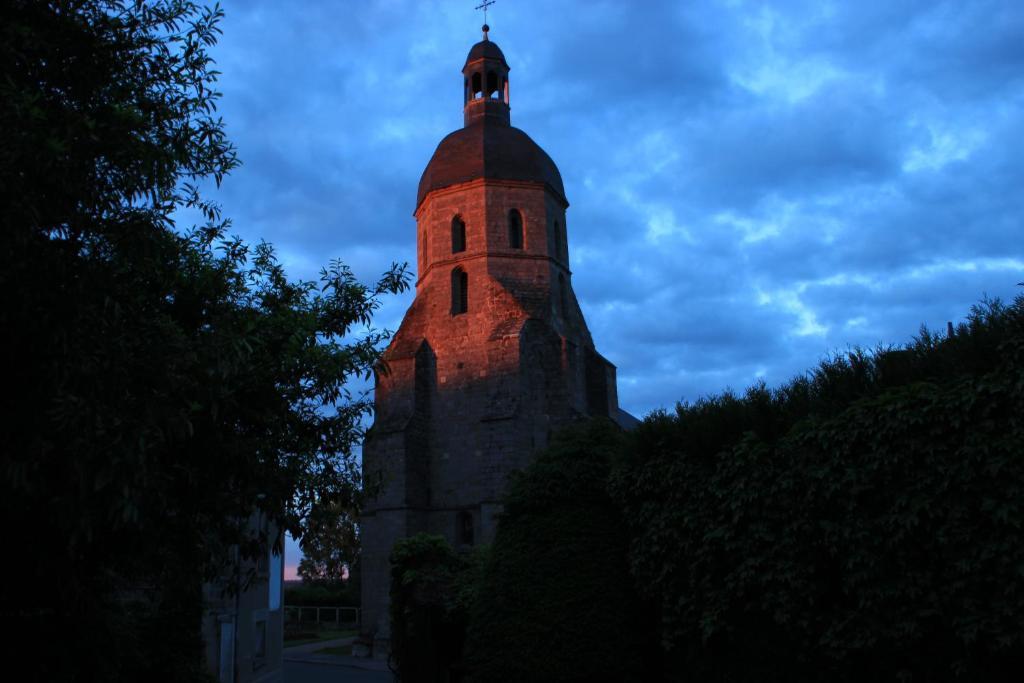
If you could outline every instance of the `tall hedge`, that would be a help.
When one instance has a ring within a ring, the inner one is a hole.
[[[629,439],[626,455],[614,474],[612,490],[630,525],[629,563],[639,588],[661,608],[660,630],[670,677],[709,681],[1018,680],[1024,661],[1024,297],[1007,306],[987,301],[948,339],[924,331],[912,345],[870,353],[855,352],[823,362],[815,372],[776,390],[756,386],[741,397],[727,394],[650,416]]]
[[[557,436],[550,447],[511,483],[495,539],[479,579],[468,632],[466,659],[471,681],[516,683],[522,681],[648,681],[647,670],[655,664],[656,640],[651,619],[634,588],[628,569],[626,528],[606,489],[612,461],[620,449],[623,434],[608,421],[598,421],[577,426]]]

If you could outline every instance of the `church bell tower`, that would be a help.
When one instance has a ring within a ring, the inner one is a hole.
[[[617,405],[615,368],[596,351],[572,288],[566,217],[568,204],[556,164],[525,132],[511,126],[509,64],[484,25],[484,39],[471,47],[462,70],[464,126],[442,139],[420,178],[415,205],[418,277],[415,298],[384,355],[384,368],[377,376],[375,422],[364,443],[363,471],[369,497],[361,520],[363,629],[383,648],[388,637],[389,554],[396,540],[422,532],[441,534],[457,549],[491,541],[509,473],[524,468],[537,450],[545,447],[553,430],[586,416],[606,416],[629,428],[636,421]]]

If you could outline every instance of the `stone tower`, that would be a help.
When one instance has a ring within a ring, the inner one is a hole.
[[[636,420],[617,407],[615,367],[597,353],[572,288],[566,226],[567,201],[559,171],[549,156],[525,132],[510,126],[509,67],[500,48],[488,39],[486,25],[483,40],[472,46],[462,70],[464,126],[442,139],[420,179],[416,201],[418,279],[415,299],[384,356],[387,370],[377,376],[375,421],[362,451],[364,478],[370,487],[379,482],[379,495],[366,503],[361,523],[363,632],[388,639],[389,554],[396,540],[422,532],[442,534],[457,548],[491,541],[509,473],[523,468],[555,429],[580,417],[602,415],[630,427]]]

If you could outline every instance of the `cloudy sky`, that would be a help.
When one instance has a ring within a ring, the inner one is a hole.
[[[559,164],[569,201],[568,226],[573,284],[599,350],[618,367],[620,404],[638,416],[731,387],[739,391],[759,379],[779,385],[835,350],[909,341],[923,323],[936,330],[961,319],[983,295],[1012,299],[1024,277],[1024,3],[1019,0],[828,2],[498,0],[488,15],[492,35],[509,61],[513,124],[527,132]],[[414,208],[418,178],[442,136],[462,125],[460,69],[482,23],[477,1],[227,0],[222,40],[213,51],[221,75],[221,112],[243,162],[216,194],[242,237],[271,241],[293,277],[312,278],[329,259],[342,258],[365,280],[373,280],[393,261],[415,262]],[[412,295],[390,300],[376,323],[395,329]]]

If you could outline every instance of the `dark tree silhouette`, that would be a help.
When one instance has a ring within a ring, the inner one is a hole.
[[[236,547],[243,557],[256,557],[282,541],[246,523],[255,510],[300,537],[308,511],[317,500],[349,496],[359,482],[352,452],[368,402],[345,386],[353,375],[368,375],[386,335],[368,328],[380,296],[408,286],[404,267],[395,267],[372,286],[362,286],[339,261],[324,270],[319,283],[289,281],[266,243],[251,247],[228,234],[229,224],[198,189],[218,183],[239,162],[216,113],[216,75],[208,50],[217,39],[222,11],[178,0],[148,2],[11,0],[0,8],[0,193],[3,209],[0,233],[0,325],[7,341],[0,507],[16,561],[6,562],[0,597],[21,660],[40,663],[39,680],[187,680],[198,675],[200,584],[221,572]],[[186,215],[201,215],[203,224],[187,229],[174,221]]]

